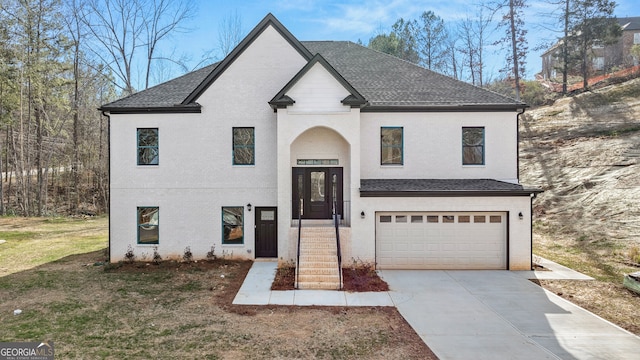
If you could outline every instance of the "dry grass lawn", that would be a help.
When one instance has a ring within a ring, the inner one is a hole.
[[[0,279],[0,340],[5,341],[54,341],[57,358],[72,359],[100,358],[115,359],[171,359],[192,358],[215,359],[294,359],[307,358],[330,359],[432,359],[436,358],[394,308],[374,307],[358,308],[324,307],[236,306],[230,304],[252,263],[220,259],[213,262],[186,263],[164,262],[159,265],[131,264],[105,266],[98,264],[104,257],[106,226],[95,234],[92,227],[107,220],[55,220],[55,225],[42,219],[1,218],[0,237],[9,240],[0,246],[0,267],[5,269]],[[66,242],[66,246],[56,246],[55,261],[48,260],[49,237],[54,242]],[[14,309],[24,310],[21,315],[13,316]],[[67,252],[80,254],[63,256],[63,247]],[[76,244],[91,250],[77,250]],[[23,261],[33,265],[22,266]]]

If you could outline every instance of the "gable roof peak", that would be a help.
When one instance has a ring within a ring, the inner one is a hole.
[[[209,75],[183,100],[182,104],[185,105],[196,101],[223,72],[265,31],[268,27],[272,27],[304,58],[308,61],[313,57],[312,53],[305,47],[301,43],[272,13],[268,13],[238,45],[231,51]]]
[[[307,72],[317,64],[319,64],[341,84],[350,94],[346,98],[342,100],[342,104],[358,107],[366,104],[367,100],[319,53],[316,53],[313,57],[284,87],[269,103],[274,109],[278,107],[286,107],[287,105],[291,105],[296,102],[288,96],[287,93]]]

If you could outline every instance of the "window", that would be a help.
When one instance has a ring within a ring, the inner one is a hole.
[[[137,131],[137,165],[159,165],[158,133],[158,128],[138,128]]]
[[[339,165],[339,160],[337,159],[297,159],[297,165]]]
[[[381,127],[381,165],[403,165],[403,127]]]
[[[443,223],[454,223],[455,220],[455,216],[451,215],[444,215],[443,218]]]
[[[593,69],[596,70],[604,70],[605,64],[605,58],[603,57],[594,57],[592,60]]]
[[[412,215],[411,218],[411,223],[423,223],[423,216],[419,215]]]
[[[223,207],[222,210],[223,236],[222,244],[243,244],[243,219],[244,207]]]
[[[484,139],[485,131],[484,127],[463,127],[462,130],[463,154],[463,165],[484,165],[485,161],[484,154]]]
[[[498,215],[499,216],[490,216],[490,223],[501,223],[502,221],[502,217]]]
[[[634,33],[634,37],[633,42],[635,44],[640,44],[640,33]]]
[[[465,215],[461,215],[459,216],[458,217],[458,222],[461,223],[470,223],[470,216]]]
[[[482,215],[477,215],[475,216],[474,217],[474,223],[485,223],[486,221],[486,217]]]
[[[233,165],[255,165],[255,143],[254,128],[237,128],[233,127]]]
[[[427,218],[427,223],[438,223],[439,221],[439,216],[435,215],[428,215]]]
[[[159,207],[138,207],[137,212],[138,244],[159,244]]]
[[[392,217],[389,215],[381,215],[380,218],[380,222],[383,223],[391,223],[391,221]]]
[[[396,215],[396,223],[407,223],[407,216],[405,215]]]

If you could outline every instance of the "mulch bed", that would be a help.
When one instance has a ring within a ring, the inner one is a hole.
[[[364,267],[347,268],[343,268],[343,290],[351,292],[380,292],[389,290],[388,284],[380,278],[376,272],[371,267],[363,266]],[[294,290],[295,278],[295,267],[281,267],[277,269],[276,275],[270,290]]]

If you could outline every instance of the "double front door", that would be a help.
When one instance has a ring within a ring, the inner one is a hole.
[[[292,200],[293,206],[292,218],[297,219],[300,213],[303,219],[331,219],[334,212],[341,216],[343,207],[343,172],[341,167],[318,168],[313,167],[301,168],[293,168],[292,190],[293,198]]]

